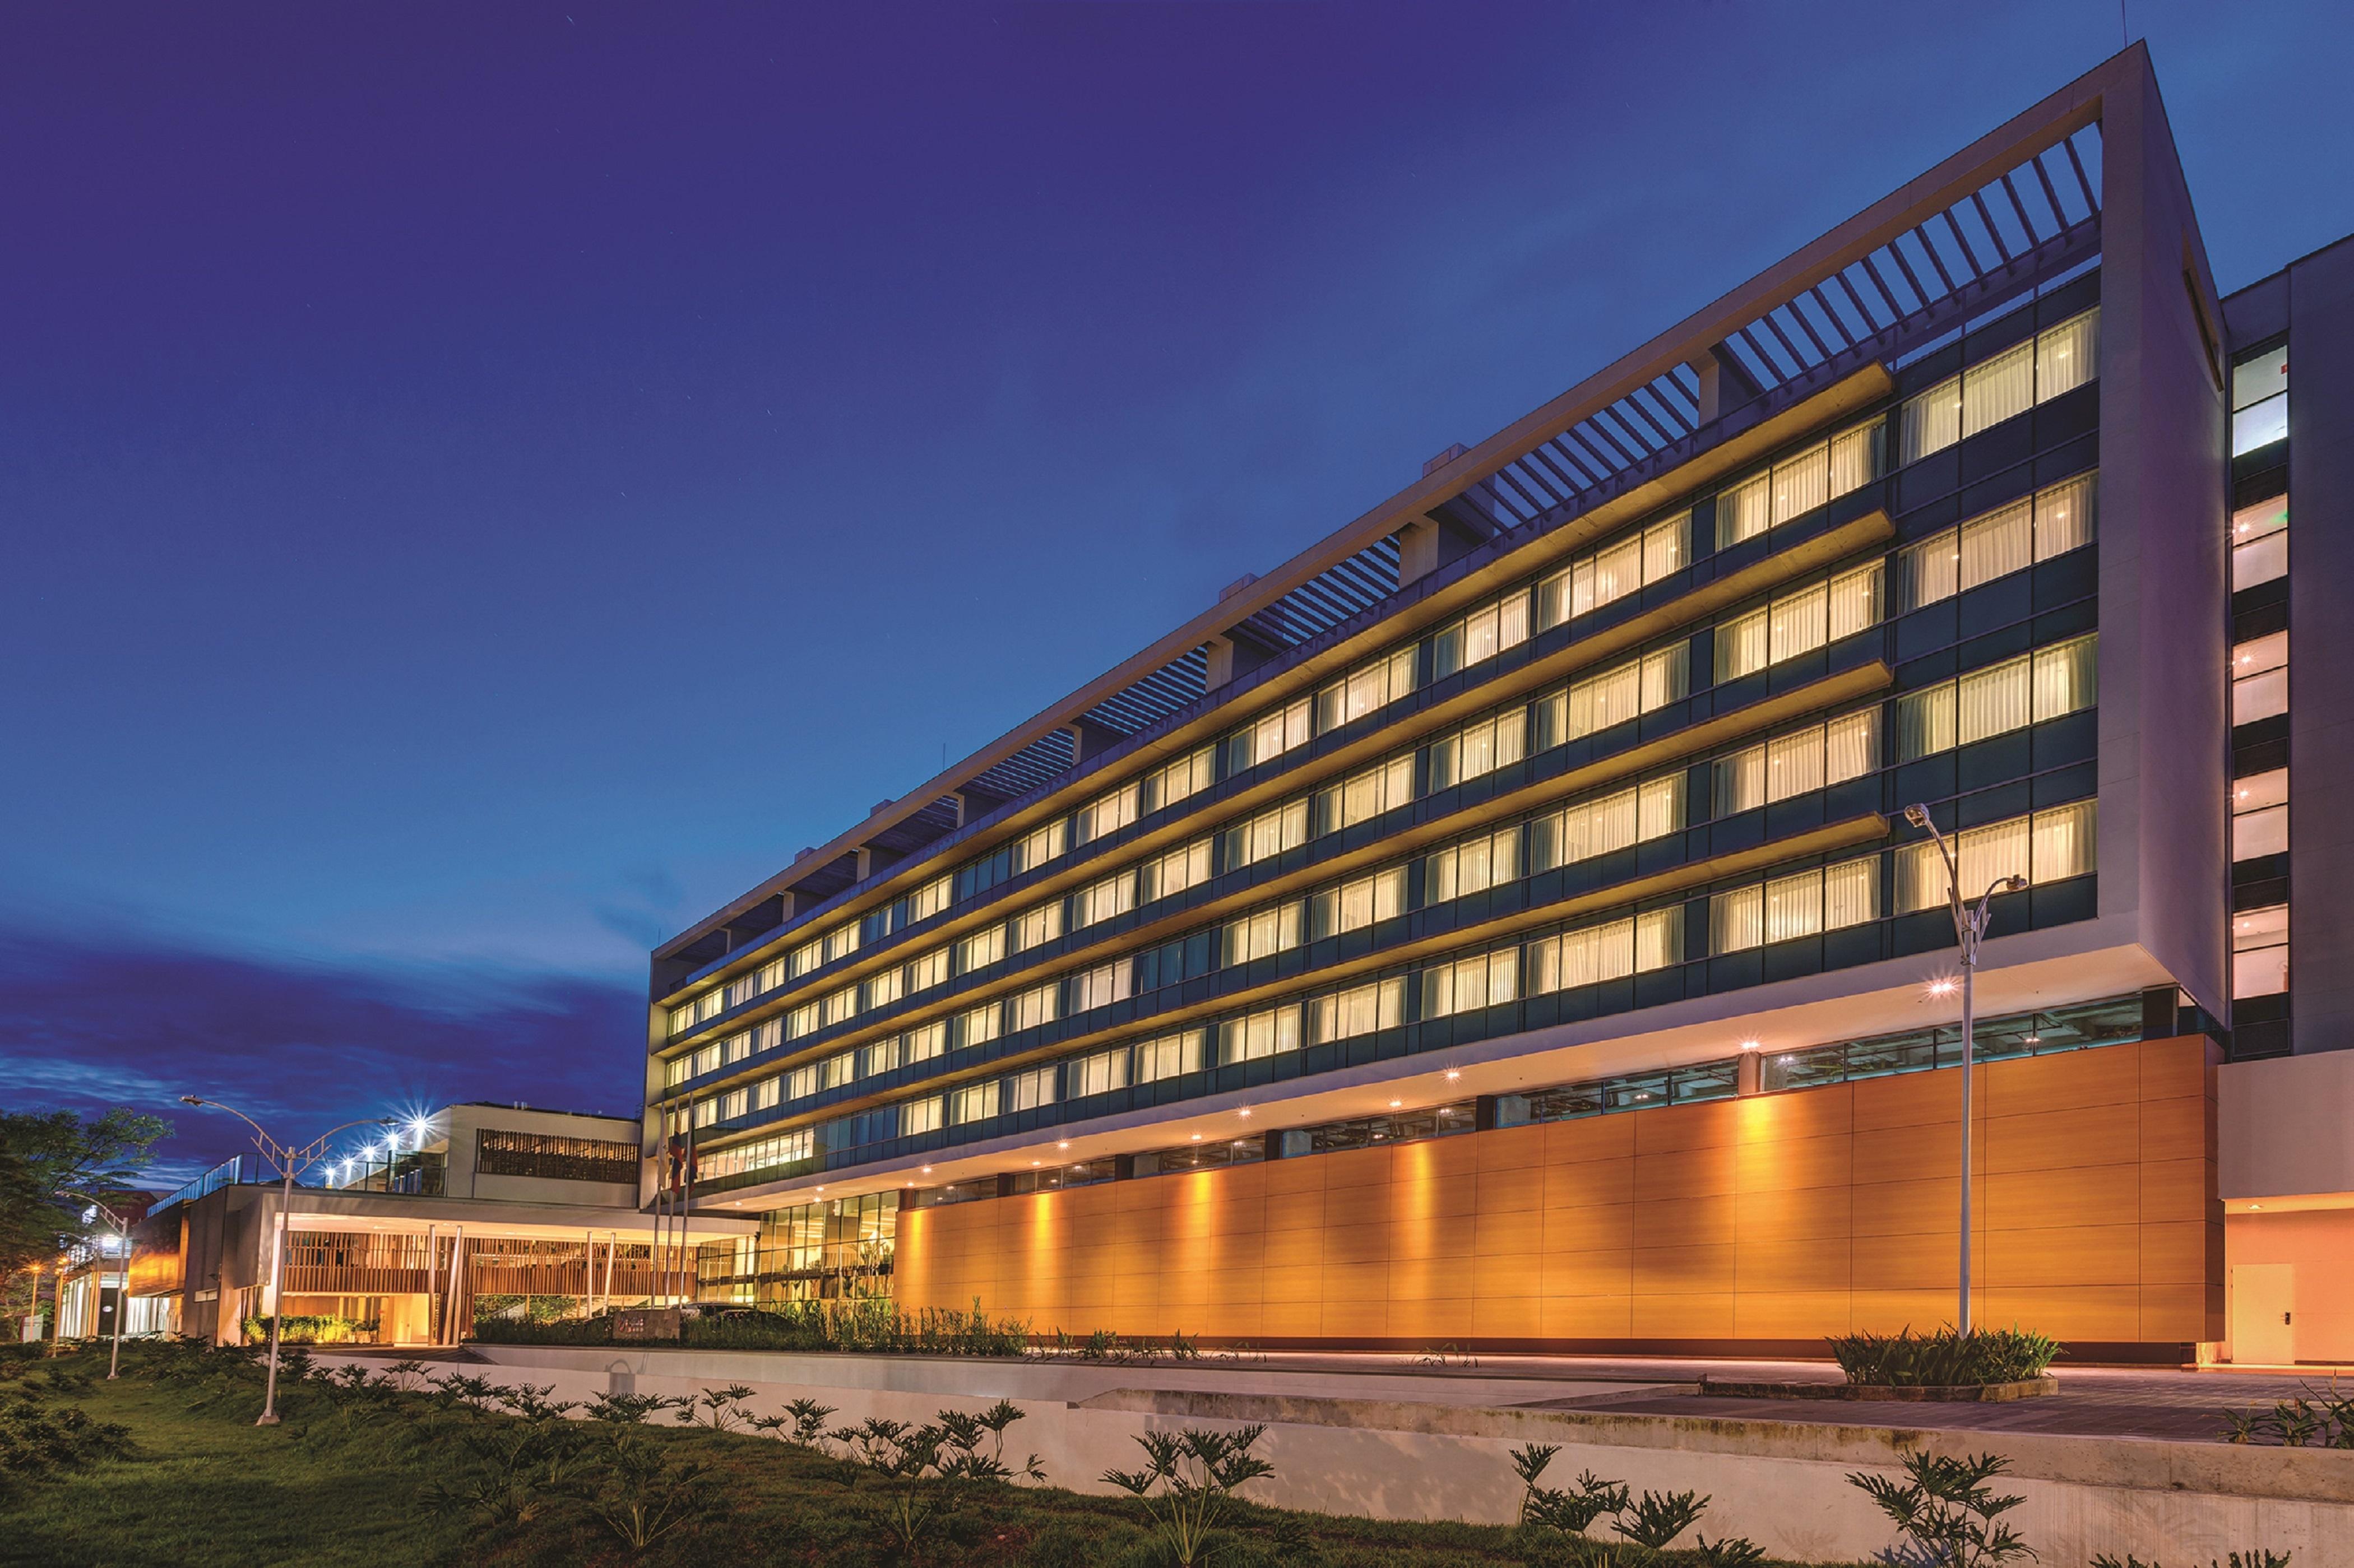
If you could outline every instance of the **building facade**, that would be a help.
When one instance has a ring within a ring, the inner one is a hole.
[[[2256,575],[2285,537],[2262,508],[2285,491],[2335,486],[2344,440],[2270,438],[2279,345],[2304,329],[2281,280],[2219,299],[2146,54],[2133,48],[1475,448],[1451,447],[1396,495],[737,899],[653,954],[645,1139],[648,1150],[689,1150],[696,1213],[758,1217],[758,1234],[705,1255],[702,1293],[737,1301],[886,1288],[907,1307],[982,1305],[1048,1332],[1183,1333],[1261,1343],[1756,1351],[1956,1316],[1962,1133],[1956,943],[1945,859],[1904,809],[1926,806],[1972,898],[2006,878],[1977,980],[1976,1310],[2106,1354],[2171,1359],[2231,1353],[2225,1137],[2237,1060],[2338,1044],[2343,982],[2257,990],[2270,908],[2291,948],[2328,951],[2354,883],[2263,814],[2349,742],[2327,708],[2265,707],[2292,637],[2343,637],[2321,577]],[[2283,276],[2342,302],[2344,266],[2327,252]]]

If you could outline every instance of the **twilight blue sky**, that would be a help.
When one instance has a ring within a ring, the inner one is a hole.
[[[1146,5],[651,8],[561,1],[472,6],[10,6],[0,27],[0,1104],[154,1104],[193,1087],[309,1129],[392,1105],[480,1097],[628,1111],[640,1083],[645,948],[1213,599],[1392,492],[1451,440],[1475,440],[1837,222],[2119,47],[2115,5]],[[2338,6],[2130,3],[2126,21],[2150,40],[2221,282],[2228,291],[2354,228],[2354,142],[2338,79],[2354,34]],[[169,1160],[183,1168],[231,1148],[226,1129],[185,1117]]]

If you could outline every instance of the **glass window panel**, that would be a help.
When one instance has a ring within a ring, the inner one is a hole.
[[[1925,840],[1899,846],[1894,852],[1896,878],[1895,898],[1898,913],[1910,913],[1948,904],[1949,887],[1944,860],[1933,841]]]
[[[1900,461],[1907,464],[1950,446],[1960,439],[1963,399],[1960,377],[1955,377],[1932,387],[1904,403],[1901,418]]]
[[[1768,800],[1778,800],[1820,789],[1823,784],[1823,758],[1822,729],[1816,727],[1796,734],[1774,738],[1766,747],[1766,790]]]
[[[1659,582],[1684,567],[1689,528],[1689,513],[1646,529],[1643,535],[1643,579],[1646,584]]]
[[[1958,741],[1964,745],[2025,726],[2031,721],[2031,660],[2018,659],[1962,676],[1957,683]]]
[[[2037,345],[2025,343],[1963,371],[1962,435],[1966,438],[2025,411],[2035,399]]]
[[[1872,771],[1878,767],[1877,736],[1880,710],[1874,706],[1829,721],[1824,729],[1824,783],[1840,783]]]
[[[2235,412],[2288,389],[2287,345],[2284,344],[2258,354],[2233,366],[2232,373],[2232,407]]]
[[[2043,332],[2036,341],[2036,397],[2039,401],[2050,399],[2097,377],[2099,311],[2094,308]]]
[[[1949,530],[1904,549],[1898,559],[1903,608],[1909,611],[1951,597],[1958,591],[1960,560],[1956,532]]]
[[[1753,886],[1714,895],[1711,901],[1711,952],[1720,954],[1746,949],[1760,945],[1763,932],[1764,889]]]
[[[1775,466],[1772,471],[1773,513],[1775,524],[1787,522],[1825,503],[1829,499],[1829,456],[1828,444]]]
[[[1777,662],[1822,646],[1828,638],[1829,585],[1821,585],[1774,601],[1770,608],[1770,660]]]
[[[2285,905],[2235,914],[2232,920],[2233,993],[2235,998],[2276,994],[2287,989],[2288,936],[2288,909]]]
[[[2034,814],[2031,880],[2040,885],[2093,872],[2096,865],[2096,804],[2088,800]]]
[[[1682,961],[1682,906],[1679,905],[1661,910],[1644,912],[1633,923],[1633,966],[1648,973]]]
[[[1766,802],[1766,747],[1757,745],[1719,760],[1715,766],[1715,792],[1714,815],[1721,819],[1760,807]]]
[[[2285,532],[2276,532],[2236,546],[2232,550],[2232,590],[2238,591],[2285,577],[2288,569],[2288,541]]]
[[[1878,477],[1878,462],[1880,423],[1876,422],[1841,433],[1834,438],[1829,447],[1829,490],[1831,496],[1844,495]]]
[[[1869,922],[1878,917],[1879,864],[1878,856],[1868,856],[1828,867],[1823,874],[1823,924],[1826,929],[1841,928]]]
[[[1769,881],[1764,887],[1765,941],[1775,942],[1819,934],[1822,927],[1822,887],[1820,872],[1810,871]]]
[[[2006,876],[2031,876],[2031,838],[2029,819],[2020,818],[1965,831],[1956,836],[1957,880],[1966,898],[1973,901],[1988,886]]]
[[[1718,626],[1715,632],[1716,680],[1721,683],[1766,668],[1769,658],[1768,611],[1761,609]]]
[[[1648,841],[1679,830],[1683,826],[1685,775],[1678,773],[1665,779],[1652,780],[1641,786],[1638,794],[1637,832],[1639,839]]]
[[[2097,699],[2096,638],[2086,637],[2039,651],[2033,656],[2033,717],[2039,722],[2093,706]]]
[[[2232,416],[2232,455],[2235,457],[2286,439],[2288,432],[2288,399],[2285,394],[2240,410]]]
[[[2032,560],[2032,507],[2031,502],[2023,501],[1963,525],[1960,531],[1959,586],[1966,590],[2027,567]]]
[[[2238,726],[2286,712],[2288,699],[2286,632],[2277,632],[2235,646],[2232,655],[2232,723]]]
[[[1829,637],[1837,641],[1877,624],[1880,620],[1882,567],[1876,562],[1867,567],[1842,575],[1829,585]]]
[[[1737,487],[1720,493],[1717,499],[1717,534],[1720,549],[1765,533],[1771,524],[1771,474],[1761,474]]]
[[[2232,858],[2237,861],[2285,853],[2288,846],[2288,808],[2282,804],[2240,813],[2232,818]]]
[[[2095,533],[2097,476],[2089,472],[2044,489],[2034,497],[2034,559],[2042,561],[2092,543]]]

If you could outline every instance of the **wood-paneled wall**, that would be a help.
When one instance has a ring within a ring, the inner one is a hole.
[[[1803,1340],[1857,1329],[1931,1328],[1952,1319],[1957,1273],[1959,1073],[1943,1069],[1814,1089],[1608,1116],[899,1213],[895,1291],[904,1306],[983,1307],[1029,1319],[1034,1332],[1185,1333],[1219,1340],[1571,1346]],[[2187,1344],[2222,1337],[2222,1224],[2216,1181],[2215,1061],[2207,1041],[2190,1037],[1999,1063],[1978,1069],[1977,1296],[1982,1322],[2027,1326],[2076,1342]]]

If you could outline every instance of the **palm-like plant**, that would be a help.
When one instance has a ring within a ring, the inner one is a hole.
[[[1275,1466],[1251,1452],[1267,1429],[1255,1424],[1225,1433],[1189,1428],[1178,1433],[1152,1432],[1136,1437],[1147,1458],[1146,1467],[1129,1473],[1108,1468],[1101,1479],[1139,1499],[1181,1568],[1193,1568],[1204,1558],[1207,1538],[1229,1511],[1235,1489],[1248,1481],[1273,1474]]]

